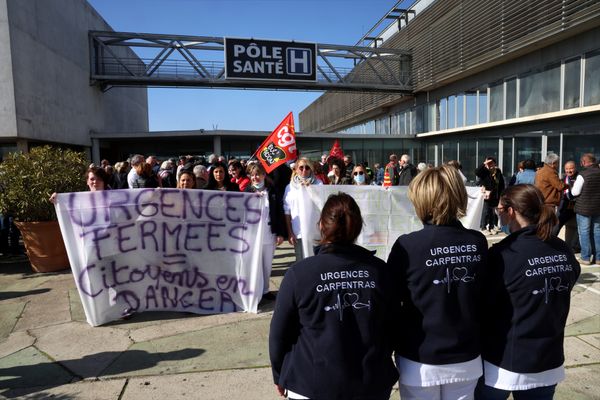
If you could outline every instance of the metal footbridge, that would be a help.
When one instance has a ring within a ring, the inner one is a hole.
[[[115,86],[171,87],[234,88],[284,90],[386,92],[402,94],[412,94],[411,77],[411,56],[409,51],[398,49],[377,47],[375,42],[370,46],[358,46],[315,44],[315,68],[313,80],[241,79],[227,75],[226,38],[215,37],[97,31],[89,31],[91,83],[105,90]]]

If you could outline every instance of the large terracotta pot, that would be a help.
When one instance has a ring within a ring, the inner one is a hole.
[[[33,222],[20,222],[14,221],[22,235],[25,248],[33,270],[37,272],[52,272],[66,269],[70,267],[65,247],[59,227],[58,221]]]

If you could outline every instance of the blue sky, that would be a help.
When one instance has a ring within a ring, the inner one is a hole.
[[[395,4],[395,0],[87,0],[116,31],[226,37],[248,37],[301,41],[332,44],[353,45]],[[299,124],[298,114],[321,94],[317,92],[158,88],[148,90],[150,130],[224,129],[272,131],[289,111],[293,112],[297,128]]]

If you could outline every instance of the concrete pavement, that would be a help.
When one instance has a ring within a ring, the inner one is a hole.
[[[0,398],[19,399],[51,399],[137,400],[202,398],[207,399],[277,399],[270,373],[267,340],[274,302],[261,303],[259,314],[199,315],[169,312],[138,314],[129,319],[94,328],[87,324],[71,272],[44,274],[32,273],[25,256],[0,259]],[[566,331],[567,379],[558,387],[556,399],[600,399],[600,266],[582,267],[582,275],[572,294],[572,305]],[[277,290],[287,266],[293,259],[293,248],[285,245],[276,252],[270,290]],[[400,398],[396,390],[391,399]]]

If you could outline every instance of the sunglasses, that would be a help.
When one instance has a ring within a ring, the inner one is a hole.
[[[362,171],[358,171],[353,173],[354,176],[358,175],[362,175],[365,173]]]
[[[310,172],[311,168],[309,166],[305,165],[300,165],[302,166],[298,166],[298,169],[301,171],[305,170],[309,170]]]

